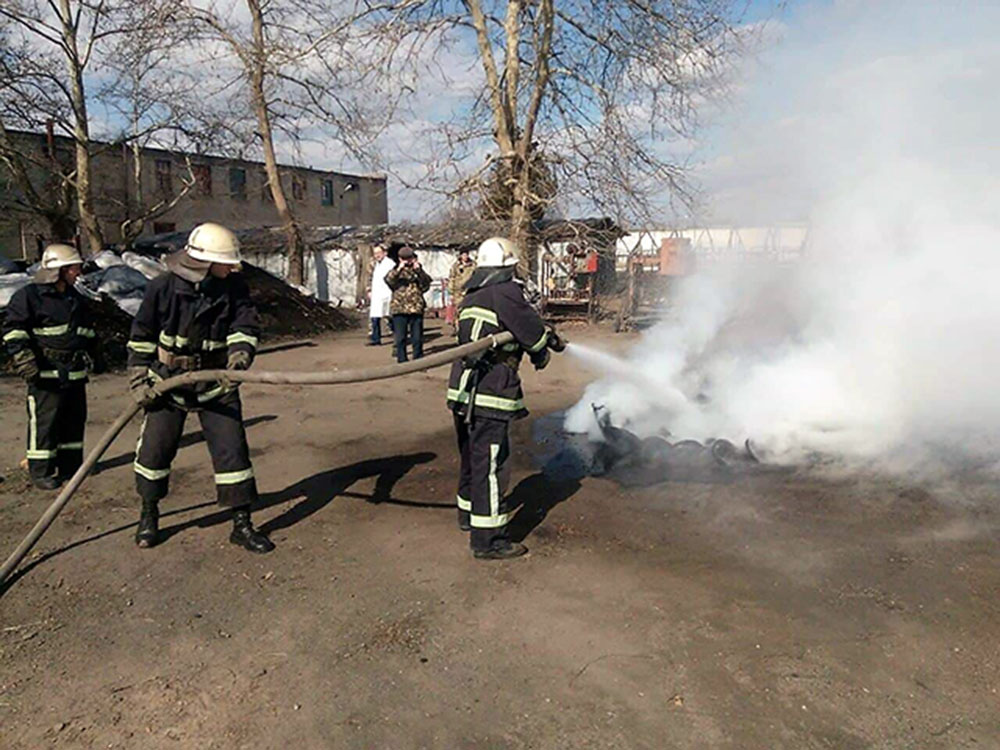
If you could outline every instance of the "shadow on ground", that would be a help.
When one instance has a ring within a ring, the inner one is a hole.
[[[123,454],[98,462],[95,467],[94,474],[126,465],[132,464],[135,458],[135,451]],[[195,432],[184,434],[179,441],[179,449],[194,445],[205,440],[204,432],[200,430]],[[248,428],[258,424],[278,420],[278,415],[261,415],[244,420],[244,427]]]
[[[367,460],[315,474],[278,491],[261,495],[254,510],[258,511],[300,498],[300,502],[259,527],[266,534],[290,527],[320,510],[339,496],[364,500],[371,503],[435,509],[454,509],[453,503],[435,503],[394,498],[392,492],[397,482],[417,465],[433,461],[438,455],[427,451]],[[14,583],[38,566],[64,553],[95,541],[135,528],[136,523],[128,523],[78,540],[48,552],[15,571],[0,588],[1,598]],[[228,522],[232,516],[230,510],[217,511],[161,529],[160,545],[177,534],[194,527],[206,528]],[[161,513],[161,520],[192,511],[215,506],[215,502],[204,502]],[[371,494],[348,491],[350,486],[359,480],[376,476],[375,488]]]
[[[300,498],[299,502],[281,514],[260,525],[260,530],[266,534],[288,528],[319,511],[339,496],[362,499],[368,502],[427,508],[451,508],[451,504],[440,504],[398,499],[391,496],[395,484],[416,465],[429,462],[437,457],[432,451],[360,461],[351,465],[318,473],[297,482],[280,491],[262,494],[254,508],[256,512]],[[161,543],[191,527],[206,528],[230,521],[230,513],[227,509],[187,521],[161,530]],[[369,477],[378,477],[372,495],[349,491],[349,487],[356,482]]]
[[[573,496],[581,487],[580,481],[576,479],[553,479],[540,472],[524,478],[513,490],[508,497],[508,505],[512,510],[517,509],[517,513],[509,526],[510,539],[521,542],[532,533],[554,507]]]

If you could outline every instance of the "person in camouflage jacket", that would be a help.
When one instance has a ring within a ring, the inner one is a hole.
[[[421,267],[412,248],[404,247],[398,252],[399,264],[385,276],[385,281],[392,291],[392,299],[390,309],[392,315],[395,353],[398,362],[407,362],[407,341],[411,341],[414,359],[423,357],[423,316],[426,306],[423,295],[430,288],[432,279]]]
[[[465,286],[476,269],[476,263],[471,258],[468,249],[462,249],[458,257],[451,267],[447,283],[447,288],[450,298],[446,311],[446,321],[452,326],[454,335],[458,335],[458,327],[456,317],[456,311],[465,294]]]

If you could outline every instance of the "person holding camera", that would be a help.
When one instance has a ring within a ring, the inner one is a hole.
[[[412,345],[413,359],[420,359],[423,355],[423,317],[426,306],[424,295],[430,288],[432,279],[421,266],[412,248],[404,246],[398,253],[399,264],[385,276],[385,282],[392,291],[390,310],[392,317],[396,360],[401,363],[407,361],[407,342]]]

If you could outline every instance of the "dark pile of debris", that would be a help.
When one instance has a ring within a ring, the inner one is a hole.
[[[541,449],[536,457],[545,474],[556,481],[576,480],[590,475],[609,478],[626,487],[647,487],[666,482],[691,482],[722,483],[750,474],[775,471],[776,467],[767,465],[759,460],[749,440],[739,447],[724,439],[670,441],[667,437],[656,436],[641,438],[627,429],[612,425],[609,411],[602,405],[593,405],[601,436],[597,441],[584,434],[565,433],[562,429],[564,414],[558,413],[537,419],[533,432],[534,442]]]
[[[91,308],[95,321],[95,327],[101,340],[102,352],[106,365],[110,369],[120,369],[125,367],[126,359],[126,347],[131,327],[132,317],[124,310],[108,295],[101,295],[99,300],[92,301]]]
[[[248,263],[244,263],[243,271],[261,320],[262,336],[268,340],[314,335],[358,327],[362,318],[352,311],[330,305],[303,293],[274,276]]]
[[[146,280],[165,270],[156,258],[126,253],[127,263],[108,257],[102,257],[100,263],[87,262],[80,283],[82,292],[92,300],[98,329],[104,348],[104,355],[109,368],[118,369],[125,366],[126,348],[132,316],[137,309]],[[251,296],[260,314],[263,340],[272,341],[308,336],[358,327],[361,319],[353,312],[337,308],[303,293],[274,276],[245,262],[243,272],[251,291]],[[0,373],[8,370],[7,354],[0,346]],[[5,312],[0,307],[0,326]],[[30,276],[19,275],[26,284]],[[111,256],[106,250],[101,256]]]

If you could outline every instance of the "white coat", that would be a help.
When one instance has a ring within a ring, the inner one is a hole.
[[[385,256],[373,269],[372,284],[370,292],[370,318],[377,318],[389,317],[392,292],[385,280],[386,275],[397,265],[389,256]]]

